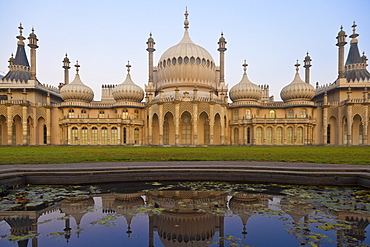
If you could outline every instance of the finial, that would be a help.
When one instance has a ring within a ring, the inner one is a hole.
[[[187,6],[186,9],[184,16],[185,14],[184,28],[187,29],[189,28],[189,24],[188,17],[189,13],[188,15]]]
[[[65,57],[67,58],[68,56],[66,51]]]
[[[341,24],[340,30],[343,31],[343,25]]]
[[[19,36],[15,37],[18,39],[19,39],[19,40],[22,45],[23,43],[24,45],[23,40],[25,40],[25,36],[24,38],[22,34],[23,34],[23,29],[22,24],[21,22],[19,28],[18,26],[19,30]]]
[[[150,37],[152,37],[152,32],[150,32]]]
[[[14,56],[12,52],[11,57],[12,59]]]
[[[76,73],[79,74],[79,69],[80,65],[78,63],[78,59],[76,62],[75,68],[76,66]]]
[[[128,61],[126,66],[127,68],[128,75],[130,73],[130,69],[131,65],[129,63],[129,61]]]
[[[241,65],[245,68],[243,68],[244,72],[244,74],[246,74],[248,63],[247,65],[246,60],[243,61],[245,62]]]
[[[223,37],[224,33],[223,35],[223,31],[221,31],[221,37]]]
[[[33,34],[34,32],[34,28],[33,26],[31,30],[32,32]]]
[[[296,68],[296,73],[298,73],[300,64],[298,62],[298,60],[297,60],[295,65],[294,65]]]

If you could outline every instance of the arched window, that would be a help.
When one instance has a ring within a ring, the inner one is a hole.
[[[191,115],[187,112],[185,112],[182,116],[181,118],[182,122],[182,144],[187,145],[191,144],[192,136],[191,119]]]
[[[269,115],[270,113],[270,118],[275,118],[276,117],[275,112],[274,110],[270,110]]]
[[[193,57],[190,58],[190,63],[193,64],[195,63],[195,58]]]
[[[288,127],[287,130],[287,143],[289,144],[293,144],[293,129],[292,127]]]
[[[86,118],[87,117],[86,110],[81,110],[81,118]]]
[[[251,142],[251,130],[249,126],[247,129],[247,143],[250,144]]]
[[[239,129],[238,128],[234,128],[234,144],[238,145],[239,143]]]
[[[347,122],[345,122],[343,130],[343,143],[346,145],[348,142],[348,138],[347,140],[348,134],[348,127]]]
[[[99,118],[105,118],[105,112],[103,111],[99,111]]]
[[[101,135],[101,144],[106,145],[108,141],[108,131],[107,127],[102,127],[101,132],[102,130]]]
[[[126,144],[127,142],[127,129],[125,126],[123,129],[123,143]]]
[[[187,64],[189,63],[189,58],[187,57],[184,58],[184,63]]]
[[[134,131],[134,142],[135,144],[139,144],[140,142],[140,133],[139,128],[135,128]]]
[[[179,57],[178,59],[178,63],[181,64],[182,64],[183,61],[182,57]]]
[[[209,121],[208,117],[205,118],[204,129],[204,144],[207,145],[210,143],[210,128]]]
[[[262,144],[262,129],[261,127],[257,127],[256,132],[256,143],[258,144]]]
[[[201,61],[199,57],[197,58],[196,59],[196,64],[199,65],[200,65]]]
[[[46,144],[47,144],[47,127],[45,124],[43,127],[43,143]]]
[[[111,132],[111,144],[116,145],[118,142],[118,131],[117,127],[112,127]]]
[[[301,118],[306,118],[307,116],[307,111],[304,107],[304,109],[301,109]]]
[[[87,144],[88,136],[88,128],[86,127],[82,127],[81,138],[82,145],[83,144],[87,145],[85,144]]]
[[[169,145],[169,125],[168,118],[166,115],[164,119],[163,132],[163,144],[165,145]]]
[[[202,61],[202,65],[205,66],[206,65],[206,61],[203,57]]]
[[[239,110],[237,109],[236,108],[233,112],[233,118],[234,120],[238,120],[239,118]]]
[[[122,119],[128,119],[128,110],[126,109],[124,109],[122,113]]]
[[[76,127],[72,127],[71,136],[72,145],[73,144],[77,144],[78,142],[78,128]]]
[[[246,119],[251,119],[251,110],[250,109],[246,109]]]
[[[171,64],[171,60],[169,58],[167,61],[167,65],[170,66]]]
[[[283,133],[282,129],[283,131],[282,127],[278,127],[276,130],[276,143],[278,144],[282,144],[283,142],[283,138],[282,138],[283,136],[282,131]]]
[[[267,127],[266,132],[266,144],[267,144],[271,145],[272,143],[272,129],[271,127]]]
[[[69,119],[70,118],[74,118],[74,110],[73,109],[69,109],[68,114]]]
[[[297,130],[297,143],[299,144],[303,144],[303,129],[302,127],[298,127]]]
[[[91,142],[94,146],[95,145],[98,143],[98,131],[97,127],[92,127],[91,138]]]
[[[139,119],[139,111],[138,110],[134,110],[134,119]]]
[[[173,58],[172,60],[172,64],[175,65],[176,63],[176,58]]]
[[[288,118],[294,118],[294,110],[293,109],[289,109],[288,114]]]

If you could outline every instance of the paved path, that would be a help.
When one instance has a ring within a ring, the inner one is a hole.
[[[370,166],[364,165],[325,164],[246,161],[167,161],[165,162],[118,162],[84,163],[46,164],[10,165],[4,165],[0,166],[0,184],[17,184],[21,183],[44,184],[68,184],[89,183],[112,182],[143,181],[174,180],[219,180],[253,182],[267,182],[280,183],[342,185],[358,185],[370,187]]]

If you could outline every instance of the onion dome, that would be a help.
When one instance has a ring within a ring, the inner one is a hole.
[[[130,69],[131,65],[128,63],[126,66],[128,72],[125,81],[114,88],[112,92],[113,98],[117,101],[123,101],[140,102],[142,101],[144,97],[144,93],[143,89],[134,83],[131,78],[130,73]]]
[[[60,89],[60,94],[63,100],[66,101],[80,101],[88,103],[92,101],[94,97],[94,93],[92,89],[84,84],[81,80],[79,74],[79,67],[78,60],[75,66],[76,68],[76,75],[74,79],[71,83],[64,86]]]
[[[246,72],[248,64],[247,65],[245,60],[243,65],[244,69],[244,73],[241,81],[230,89],[230,93],[229,94],[232,101],[245,101],[243,100],[250,101],[255,101],[260,100],[262,95],[262,91],[259,86],[251,82],[248,77]]]
[[[190,37],[188,32],[189,24],[187,11],[186,10],[184,23],[185,27],[185,31],[182,40],[176,45],[171,47],[162,54],[157,67],[158,75],[158,81],[157,83],[158,89],[173,88],[177,86],[192,87],[196,84],[199,88],[204,87],[208,90],[216,90],[216,68],[214,60],[211,55],[207,50],[193,42]]]
[[[281,99],[285,102],[294,101],[307,101],[311,100],[314,96],[315,94],[315,90],[313,86],[308,83],[304,82],[300,77],[299,72],[298,74],[300,64],[298,64],[298,59],[296,65],[295,63],[296,69],[296,73],[294,78],[292,82],[281,90],[280,95]]]

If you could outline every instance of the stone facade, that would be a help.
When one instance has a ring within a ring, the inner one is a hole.
[[[282,101],[276,101],[269,94],[269,85],[257,85],[250,81],[247,75],[247,63],[243,63],[244,71],[241,81],[229,90],[224,78],[224,58],[226,50],[226,41],[222,34],[218,42],[219,66],[207,50],[193,42],[190,37],[188,15],[186,11],[184,37],[180,42],[163,53],[156,67],[153,61],[155,40],[150,36],[147,42],[148,60],[148,83],[143,90],[131,80],[129,63],[126,80],[118,85],[102,85],[101,101],[94,101],[94,91],[81,81],[77,62],[75,79],[69,83],[70,62],[67,56],[63,59],[64,82],[55,87],[40,83],[36,76],[36,61],[37,37],[33,30],[28,38],[30,50],[30,65],[26,56],[22,25],[19,32],[16,56],[9,59],[9,72],[0,81],[0,145],[159,145],[182,146],[213,145],[368,145],[370,100],[367,88],[370,82],[370,74],[367,70],[367,58],[359,53],[355,23],[351,34],[350,49],[345,63],[344,60],[344,48],[347,36],[342,28],[338,34],[338,77],[333,83],[315,87],[310,84],[310,75],[311,59],[308,54],[303,60],[305,73],[303,82],[299,73],[299,65],[297,60],[294,80],[281,90]]]

